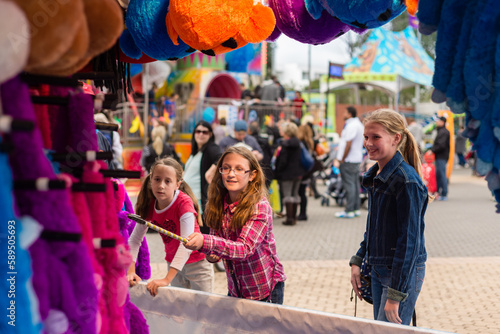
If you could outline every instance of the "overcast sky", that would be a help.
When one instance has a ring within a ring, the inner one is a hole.
[[[326,74],[327,72],[329,61],[344,64],[351,60],[347,51],[347,47],[343,36],[327,44],[317,46],[313,45],[311,47],[311,71],[314,77],[314,73],[319,73]],[[289,63],[296,63],[303,71],[307,72],[308,66],[308,44],[304,44],[296,41],[282,34],[276,42],[275,61],[275,67],[277,71],[283,70],[283,66]]]

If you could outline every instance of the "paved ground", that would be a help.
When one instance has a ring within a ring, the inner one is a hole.
[[[484,180],[470,176],[470,170],[456,169],[452,175],[448,202],[434,202],[429,205],[426,217],[426,244],[429,257],[425,282],[417,306],[418,326],[432,329],[462,333],[500,333],[500,286],[497,282],[500,275],[500,215],[494,213],[495,207]],[[279,219],[275,219],[274,230],[277,241],[278,254],[284,265],[287,276],[285,295],[285,305],[354,316],[354,301],[350,302],[350,270],[347,261],[357,249],[365,228],[366,211],[358,218],[348,220],[334,219],[334,213],[342,209],[332,204],[328,207],[320,207],[320,201],[309,198],[309,221],[291,227],[282,225]],[[156,234],[148,234],[148,242],[152,253],[153,277],[161,277],[166,270],[162,243]],[[216,285],[215,293],[227,294],[225,273],[218,272],[215,276]],[[372,319],[371,305],[358,302],[358,316]]]

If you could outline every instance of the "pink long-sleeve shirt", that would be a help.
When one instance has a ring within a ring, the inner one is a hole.
[[[201,252],[218,256],[223,259],[226,270],[229,294],[233,296],[256,300],[266,299],[271,293],[277,282],[285,281],[286,277],[282,266],[277,255],[275,239],[272,230],[273,224],[272,209],[266,198],[262,198],[260,202],[256,204],[252,215],[241,230],[232,231],[229,224],[239,202],[229,204],[227,196],[224,203],[224,212],[221,229],[217,231],[212,229],[210,235],[204,235],[204,243]],[[241,294],[239,297],[235,285],[236,283]],[[237,283],[233,281],[233,271],[235,275]]]

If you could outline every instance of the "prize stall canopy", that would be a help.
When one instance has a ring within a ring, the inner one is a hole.
[[[408,87],[422,85],[431,86],[434,69],[434,61],[425,51],[419,42],[412,28],[410,26],[401,32],[393,32],[383,28],[374,29],[361,49],[361,53],[344,66],[343,75],[343,80],[331,80],[328,86],[324,83],[321,88],[323,92],[351,86],[355,84],[370,85],[382,90],[395,97],[395,105],[397,109],[399,92]]]

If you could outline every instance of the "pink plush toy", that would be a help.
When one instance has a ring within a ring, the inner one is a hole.
[[[44,327],[47,332],[82,333],[96,333],[96,299],[97,293],[93,278],[93,271],[90,258],[84,244],[80,241],[81,229],[72,208],[67,190],[51,190],[43,192],[32,190],[16,190],[15,195],[19,214],[33,216],[43,227],[42,236],[31,246],[30,251],[33,262],[33,286],[39,300],[39,308]],[[42,138],[39,129],[30,132],[14,132],[8,136],[15,148],[9,158],[13,173],[14,180],[34,180],[41,177],[57,179],[50,163],[44,155]],[[25,120],[36,121],[35,113],[31,103],[28,88],[17,76],[0,86],[0,95],[10,97],[2,100],[3,110],[6,115]]]

